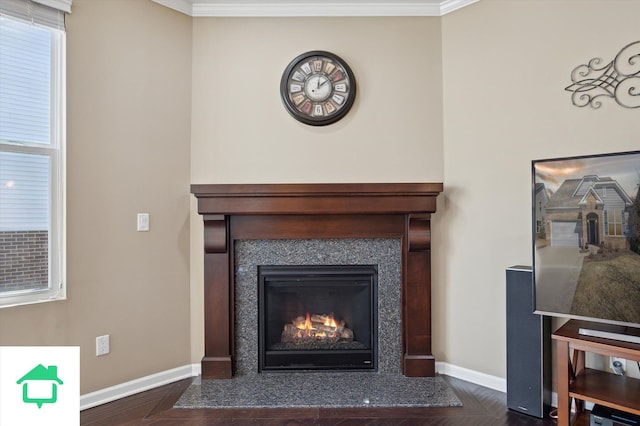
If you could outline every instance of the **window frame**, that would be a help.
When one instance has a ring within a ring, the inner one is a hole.
[[[621,237],[625,235],[624,230],[624,212],[621,210],[612,210],[605,210],[606,231],[606,235],[610,236]],[[615,233],[610,233],[612,229]]]
[[[0,151],[16,153],[48,155],[50,165],[49,186],[50,198],[49,202],[48,273],[48,289],[29,289],[0,292],[0,308],[60,300],[65,300],[67,296],[66,287],[66,149],[66,34],[64,30],[28,22],[8,14],[2,14],[3,18],[17,21],[48,30],[51,34],[50,117],[50,141],[49,145],[0,140]]]

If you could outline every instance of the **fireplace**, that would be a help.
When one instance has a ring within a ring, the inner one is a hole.
[[[436,208],[436,198],[442,190],[442,183],[399,183],[395,184],[316,184],[212,185],[206,184],[192,185],[191,190],[198,200],[198,211],[204,218],[204,326],[205,352],[202,362],[202,378],[219,379],[229,378],[236,374],[237,366],[250,360],[252,351],[242,353],[242,358],[237,358],[236,347],[254,344],[252,339],[237,333],[249,327],[257,328],[257,320],[246,322],[246,315],[241,315],[243,323],[236,325],[236,308],[247,300],[236,301],[237,276],[254,272],[237,269],[236,248],[253,241],[364,241],[399,241],[399,275],[397,321],[385,325],[384,333],[389,335],[389,327],[394,327],[391,333],[400,338],[400,354],[395,361],[402,374],[411,377],[435,375],[435,360],[431,352],[431,240],[430,219]],[[321,256],[332,247],[330,243],[319,251],[310,251],[315,256]],[[250,368],[258,368],[258,349]],[[385,255],[369,264],[385,263]],[[241,292],[245,299],[258,291]],[[323,315],[328,312],[309,312],[309,314]],[[250,281],[255,288],[257,279]],[[275,264],[260,262],[256,265]]]
[[[308,370],[320,371],[347,370],[377,370],[377,267],[373,265],[285,265],[281,266],[260,266],[258,274],[259,360],[259,371]]]

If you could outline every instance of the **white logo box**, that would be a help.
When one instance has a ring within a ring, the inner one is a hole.
[[[79,425],[80,417],[79,403],[80,399],[80,350],[78,346],[0,346],[0,426],[43,425],[66,426]]]

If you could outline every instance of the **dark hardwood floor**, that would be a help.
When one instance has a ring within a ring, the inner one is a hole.
[[[419,425],[484,425],[488,426],[509,425],[539,426],[556,424],[555,420],[549,418],[542,420],[508,410],[506,404],[506,394],[447,376],[443,376],[453,389],[463,403],[463,407],[430,408],[346,409],[318,409],[314,408],[296,409],[173,409],[173,405],[194,379],[187,379],[86,410],[81,412],[81,425],[101,426],[132,425],[283,425],[400,425],[404,426]]]

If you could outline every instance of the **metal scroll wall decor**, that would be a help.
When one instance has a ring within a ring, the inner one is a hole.
[[[621,106],[627,108],[640,108],[640,41],[636,41],[622,48],[612,61],[601,66],[602,59],[598,58],[591,59],[588,63],[577,66],[571,73],[572,84],[564,89],[572,93],[571,98],[573,105],[580,107],[590,106],[595,109],[601,106],[601,98],[612,98]]]

